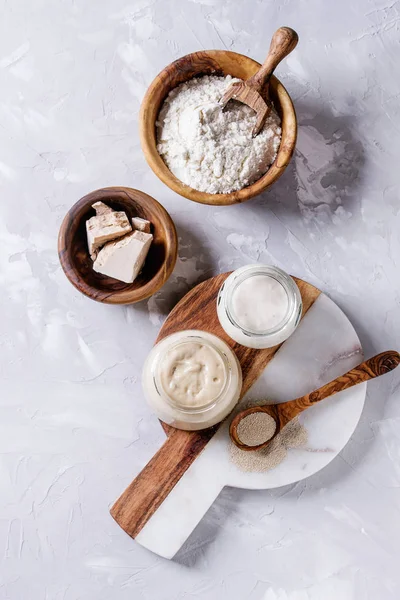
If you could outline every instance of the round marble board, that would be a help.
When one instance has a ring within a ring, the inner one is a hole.
[[[312,475],[331,462],[349,440],[360,418],[366,394],[366,384],[360,384],[323,401],[302,414],[299,419],[308,432],[308,443],[303,447],[289,450],[285,460],[273,470],[259,473],[241,471],[230,459],[229,417],[213,434],[208,430],[192,433],[194,440],[192,456],[176,484],[160,502],[140,531],[133,536],[139,543],[166,558],[173,557],[216,498],[224,486],[252,489],[267,489],[291,484]],[[242,366],[244,382],[242,400],[265,400],[273,403],[282,402],[304,395],[326,383],[362,362],[363,353],[358,336],[348,319],[335,303],[309,283],[295,278],[301,292],[304,306],[303,317],[295,333],[277,349],[259,350],[246,349],[230,339],[221,328],[216,313],[216,299],[219,288],[230,273],[225,273],[203,282],[191,290],[176,306],[163,324],[157,341],[179,330],[196,329],[207,330],[224,339],[234,350]],[[161,423],[168,436],[189,435]]]

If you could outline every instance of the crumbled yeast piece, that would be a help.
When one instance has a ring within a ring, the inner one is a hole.
[[[86,227],[89,253],[94,261],[96,258],[98,249],[107,242],[123,236],[132,231],[132,227],[125,212],[121,211],[115,211],[102,202],[97,202],[92,206],[96,211],[96,216],[92,217],[86,221]]]
[[[112,208],[100,201],[99,201],[95,203],[91,207],[95,209],[97,215],[100,215],[114,212]]]
[[[132,223],[133,229],[135,229],[146,233],[150,233],[151,231],[151,225],[150,221],[147,220],[139,217],[136,217],[132,218]]]

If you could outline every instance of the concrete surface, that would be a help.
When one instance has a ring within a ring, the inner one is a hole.
[[[335,300],[353,322],[367,354],[400,346],[400,216],[399,1],[251,0],[154,0],[85,2],[81,0],[0,0],[0,282],[1,286],[0,375],[0,600],[335,600],[397,600],[400,596],[400,389],[398,372],[370,384],[363,417],[351,441],[328,467],[303,482],[273,491],[225,490],[172,563],[141,548],[126,536],[108,515],[108,507],[164,440],[161,428],[144,403],[140,385],[141,365],[167,312],[192,285],[213,274],[253,261],[273,263],[315,284]],[[243,206],[215,208],[195,205],[168,190],[149,170],[139,145],[137,124],[139,105],[148,84],[164,66],[183,54],[203,48],[229,48],[263,61],[272,32],[280,25],[290,25],[299,32],[300,45],[277,72],[294,99],[300,122],[297,153],[289,169],[271,191]],[[172,279],[154,298],[137,306],[122,308],[98,305],[80,295],[64,278],[56,253],[57,230],[67,209],[86,192],[107,185],[125,185],[140,188],[159,199],[175,218],[180,238],[180,256]]]

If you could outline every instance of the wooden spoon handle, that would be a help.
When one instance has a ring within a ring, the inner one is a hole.
[[[296,46],[298,42],[298,34],[292,29],[288,27],[280,27],[274,34],[272,38],[270,48],[267,56],[261,68],[252,77],[248,79],[246,83],[258,91],[260,93],[263,87],[269,80],[273,72],[277,66]]]
[[[326,398],[351,387],[379,376],[383,375],[397,367],[400,362],[400,354],[395,351],[386,351],[375,356],[365,361],[348,372],[307,395],[278,405],[276,405],[279,415],[280,427],[282,427],[304,410],[312,406],[316,403]]]

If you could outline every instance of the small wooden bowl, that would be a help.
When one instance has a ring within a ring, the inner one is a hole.
[[[273,75],[270,81],[270,95],[274,105],[282,121],[282,137],[278,155],[266,174],[253,184],[236,192],[224,194],[210,194],[196,190],[186,185],[172,174],[157,151],[156,128],[155,124],[161,107],[166,97],[171,90],[188,79],[202,75],[231,75],[245,80],[254,74],[260,67],[259,63],[246,56],[228,51],[212,50],[198,52],[187,55],[170,64],[156,77],[148,89],[141,106],[140,117],[140,136],[142,148],[148,163],[154,172],[166,185],[179,194],[189,199],[200,203],[214,205],[228,205],[246,201],[264,191],[278,179],[288,164],[294,151],[297,135],[297,121],[295,111],[290,97],[283,85]]]
[[[69,281],[81,292],[93,300],[113,304],[129,304],[138,302],[154,294],[167,281],[173,270],[176,261],[178,244],[174,223],[165,209],[152,197],[138,190],[122,187],[110,187],[93,191],[82,198],[69,210],[61,225],[58,241],[58,251],[61,265]],[[116,210],[124,210],[129,219],[137,215],[150,221],[154,238],[141,273],[132,284],[127,284],[93,271],[93,263],[88,252],[86,230],[86,220],[96,214],[91,205],[97,201],[102,201]]]

